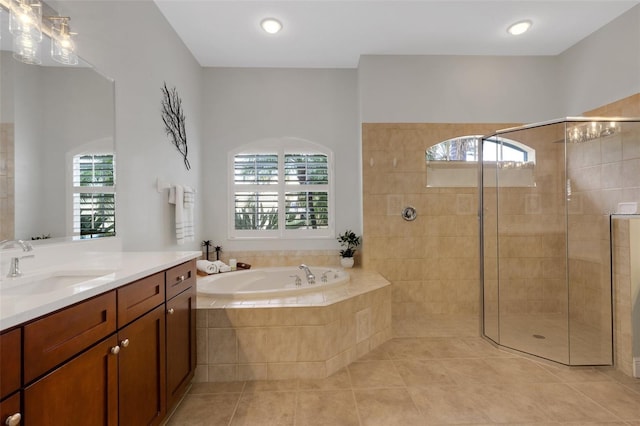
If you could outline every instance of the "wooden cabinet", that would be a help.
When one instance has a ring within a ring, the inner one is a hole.
[[[167,302],[166,332],[167,362],[167,401],[169,409],[174,406],[184,394],[194,374],[196,363],[196,347],[195,328],[196,306],[196,288],[194,284]]]
[[[21,413],[22,425],[140,426],[161,424],[169,406],[176,404],[186,391],[195,369],[195,318],[196,280],[195,260],[147,277],[37,319],[0,335],[0,424],[4,424],[9,416]]]
[[[0,401],[21,387],[21,368],[22,346],[22,330],[19,328],[0,334]]]
[[[166,385],[165,324],[165,309],[163,304],[117,332],[120,344],[119,363],[119,417],[121,426],[159,425],[166,413],[166,396],[165,391]]]
[[[24,393],[24,424],[42,426],[53,425],[118,426],[118,361],[116,336],[113,335],[87,351],[79,355],[25,388]]]

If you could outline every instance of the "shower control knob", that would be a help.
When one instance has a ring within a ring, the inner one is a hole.
[[[21,420],[21,415],[20,413],[16,413],[6,418],[5,425],[10,426],[17,426],[20,424]]]

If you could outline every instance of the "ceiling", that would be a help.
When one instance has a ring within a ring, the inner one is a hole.
[[[349,0],[335,1],[323,0],[250,1],[238,0],[154,0],[162,13],[201,65],[207,67],[289,67],[312,68],[357,68],[360,55],[557,55],[638,4],[640,0],[602,0],[598,1],[558,0],[549,1],[419,0],[410,1],[394,0],[383,1]],[[517,37],[507,34],[506,27],[522,18],[534,21],[530,31]],[[274,35],[267,34],[258,25],[265,17],[275,17],[283,23],[282,31]]]

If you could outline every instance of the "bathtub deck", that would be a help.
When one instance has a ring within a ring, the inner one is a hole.
[[[245,300],[216,298],[197,295],[197,324],[198,360],[195,382],[206,382],[246,380],[310,379],[327,377],[391,338],[391,287],[389,282],[376,272],[356,268],[349,271],[351,276],[349,283],[337,288],[321,289],[291,297]]]
[[[257,298],[246,299],[220,298],[199,294],[197,298],[197,309],[224,308],[278,307],[299,307],[326,306],[390,285],[389,281],[376,272],[355,268],[348,271],[351,277],[348,284],[334,288],[323,289],[320,283],[313,285],[317,290],[301,293],[300,295],[261,299]]]

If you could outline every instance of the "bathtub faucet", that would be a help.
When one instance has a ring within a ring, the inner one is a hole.
[[[301,264],[298,268],[304,270],[305,273],[307,278],[308,284],[315,284],[315,276],[310,270],[308,266],[304,264]]]

